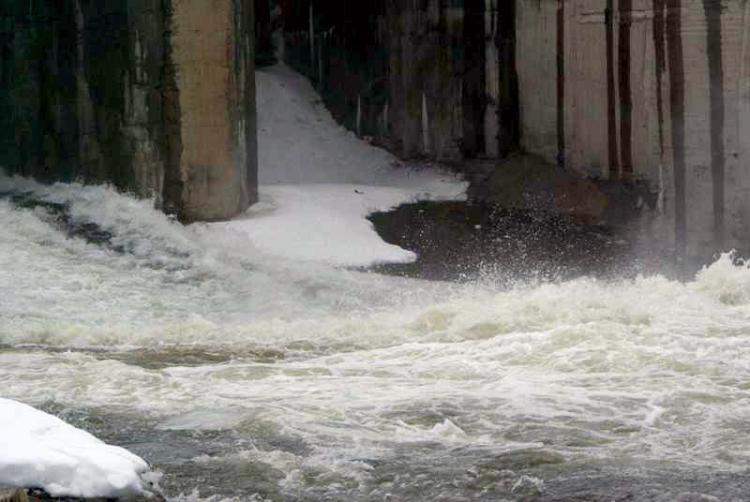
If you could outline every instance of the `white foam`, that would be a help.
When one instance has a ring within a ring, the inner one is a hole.
[[[0,352],[0,393],[36,405],[50,401],[79,409],[125,410],[156,421],[162,430],[237,430],[237,435],[278,435],[304,448],[270,462],[283,472],[287,493],[300,493],[310,472],[332,482],[365,483],[375,462],[421,442],[456,451],[478,449],[491,455],[542,447],[576,460],[678,462],[693,468],[741,471],[747,466],[750,438],[746,433],[750,395],[750,269],[726,254],[686,284],[657,275],[630,280],[602,281],[587,278],[561,283],[517,286],[500,292],[490,284],[429,283],[351,271],[312,261],[297,262],[307,241],[319,257],[328,249],[313,237],[294,242],[291,229],[277,229],[273,214],[308,212],[316,200],[302,200],[290,185],[273,185],[265,205],[253,210],[251,219],[267,228],[256,234],[243,220],[224,224],[181,227],[149,207],[105,188],[63,184],[48,189],[24,180],[0,178],[0,183],[38,198],[65,203],[76,219],[108,229],[125,252],[66,236],[43,210],[19,209],[0,199],[0,344],[11,348]],[[346,198],[338,193],[318,207],[330,212],[345,200],[351,213],[343,226],[353,225],[362,240],[371,230],[362,218],[368,195],[352,191],[362,185],[384,187],[371,179],[349,180],[341,186],[321,176],[326,185],[304,187],[321,198],[346,186]],[[356,251],[369,261],[387,249],[370,240]],[[192,351],[221,357],[180,365],[180,355]],[[274,231],[279,243],[253,244]],[[139,359],[163,358],[165,365],[140,364]],[[349,258],[331,252],[330,264]],[[314,211],[304,227],[316,225]]]
[[[588,279],[495,291],[482,284],[452,285],[404,280],[307,264],[303,266],[245,248],[213,228],[175,226],[149,208],[137,205],[119,211],[118,217],[90,215],[117,235],[121,228],[135,240],[150,224],[169,226],[161,248],[178,248],[189,269],[154,267],[149,254],[118,253],[62,235],[37,212],[0,202],[0,280],[5,294],[0,297],[0,342],[16,349],[0,353],[2,395],[36,404],[52,401],[74,407],[120,409],[157,419],[163,429],[226,430],[261,424],[313,447],[295,465],[282,466],[290,494],[304,482],[306,472],[331,471],[331,479],[348,479],[357,486],[371,475],[365,459],[389,458],[395,445],[429,442],[452,448],[480,448],[501,452],[541,447],[533,426],[519,435],[518,424],[535,424],[580,446],[555,445],[557,453],[606,458],[629,456],[656,461],[666,460],[725,469],[744,469],[750,442],[743,430],[750,375],[750,342],[746,336],[750,312],[750,270],[725,255],[691,282],[682,283],[657,276],[607,282]],[[188,349],[225,355],[225,362],[152,369],[116,360],[108,351],[117,349],[173,357]],[[29,342],[59,349],[93,347],[98,353],[35,350]],[[80,188],[69,187],[68,203],[75,209]],[[97,197],[118,199],[123,196],[102,190]],[[265,351],[277,355],[268,361],[254,356]],[[512,442],[506,438],[508,430],[517,430]]]

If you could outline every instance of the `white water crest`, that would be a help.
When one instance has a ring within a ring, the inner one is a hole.
[[[16,195],[0,197],[0,396],[71,414],[105,438],[132,441],[131,448],[176,480],[169,496],[312,499],[453,498],[458,491],[492,499],[554,490],[555,482],[572,472],[615,466],[634,475],[658,465],[670,472],[744,475],[750,456],[750,269],[725,255],[687,284],[656,276],[616,281],[579,280],[498,290],[491,281],[473,284],[430,283],[274,258],[255,251],[249,241],[211,225],[181,226],[151,208],[150,201],[137,201],[106,188],[70,184],[45,187],[17,178],[2,178],[2,191]],[[107,237],[91,243],[68,229],[92,224]],[[192,472],[227,472],[233,477],[215,482]],[[18,195],[45,204],[19,204]],[[248,485],[231,486],[246,475]]]

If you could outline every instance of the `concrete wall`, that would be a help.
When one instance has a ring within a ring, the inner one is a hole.
[[[428,3],[425,9],[414,8],[414,2],[390,2],[387,19],[390,61],[389,67],[390,113],[388,124],[395,150],[405,157],[425,156],[439,160],[459,159],[461,155],[461,140],[463,133],[462,88],[463,59],[460,53],[463,42],[463,8],[434,1]]]
[[[499,158],[515,147],[538,156],[566,171],[628,187],[637,185],[636,197],[645,193],[639,230],[647,241],[659,243],[679,256],[704,256],[717,250],[735,248],[750,252],[750,2],[743,0],[426,0],[419,2],[399,0],[362,4],[356,16],[336,2],[314,2],[314,52],[309,51],[309,0],[299,0],[287,36],[292,63],[312,77],[334,114],[348,127],[404,156],[451,161],[474,157]],[[327,14],[324,6],[336,4]],[[355,20],[368,15],[368,22]]]
[[[286,16],[286,61],[313,79],[334,116],[358,134],[371,137],[405,158],[421,157],[443,161],[457,161],[465,157],[486,156],[495,157],[515,147],[517,104],[513,56],[514,31],[503,27],[504,16],[512,15],[513,6],[499,0],[427,0],[423,2],[406,2],[402,0],[371,1],[348,7],[340,1],[313,2],[313,51],[310,50],[309,0],[294,2]]]
[[[748,136],[748,56],[750,21],[748,2],[731,0],[518,0],[518,71],[521,89],[522,147],[555,162],[562,159],[566,167],[587,175],[616,180],[646,180],[661,201],[651,221],[650,236],[671,246],[680,255],[697,256],[721,249],[750,249],[750,217]]]
[[[389,62],[387,33],[386,4],[383,0],[364,0],[355,4],[346,0],[330,0],[313,4],[313,27],[312,48],[310,42],[310,1],[286,2],[287,9],[284,16],[285,38],[285,61],[296,69],[309,77],[314,83],[334,117],[348,128],[362,136],[372,137],[384,144],[387,138],[386,107],[389,98],[388,79],[388,66]]]
[[[140,196],[154,197],[159,205],[186,221],[229,218],[255,200],[257,170],[255,132],[252,0],[219,0],[211,2],[192,0],[151,1],[147,0],[18,0],[0,4],[0,166],[10,171],[47,180],[77,180],[94,183],[108,182]]]

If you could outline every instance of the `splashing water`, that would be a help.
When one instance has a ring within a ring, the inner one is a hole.
[[[750,268],[725,255],[686,284],[656,276],[606,282],[588,279],[496,290],[491,284],[430,283],[273,258],[253,249],[251,243],[211,225],[180,226],[152,209],[149,201],[136,201],[105,188],[70,185],[41,186],[21,179],[3,180],[15,197],[0,197],[0,395],[42,407],[143,456],[164,473],[164,490],[174,500],[354,499],[565,500],[579,495],[668,501],[699,493],[744,501],[750,487],[746,468],[750,455]],[[69,228],[93,224],[105,238],[91,243]],[[45,203],[19,205],[20,196]]]

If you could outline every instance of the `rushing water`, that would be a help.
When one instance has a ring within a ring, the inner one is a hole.
[[[259,254],[248,242],[204,224],[184,228],[142,203],[101,188],[60,185],[50,188],[5,179],[15,194],[57,205],[30,203],[5,195],[0,200],[0,394],[41,407],[143,456],[164,474],[161,485],[171,499],[304,500],[706,500],[749,500],[750,480],[750,270],[725,256],[686,284],[656,276],[610,282],[587,279],[498,290],[492,279],[472,284],[429,282],[283,261]],[[97,229],[96,239],[85,239],[86,231],[87,225]]]

